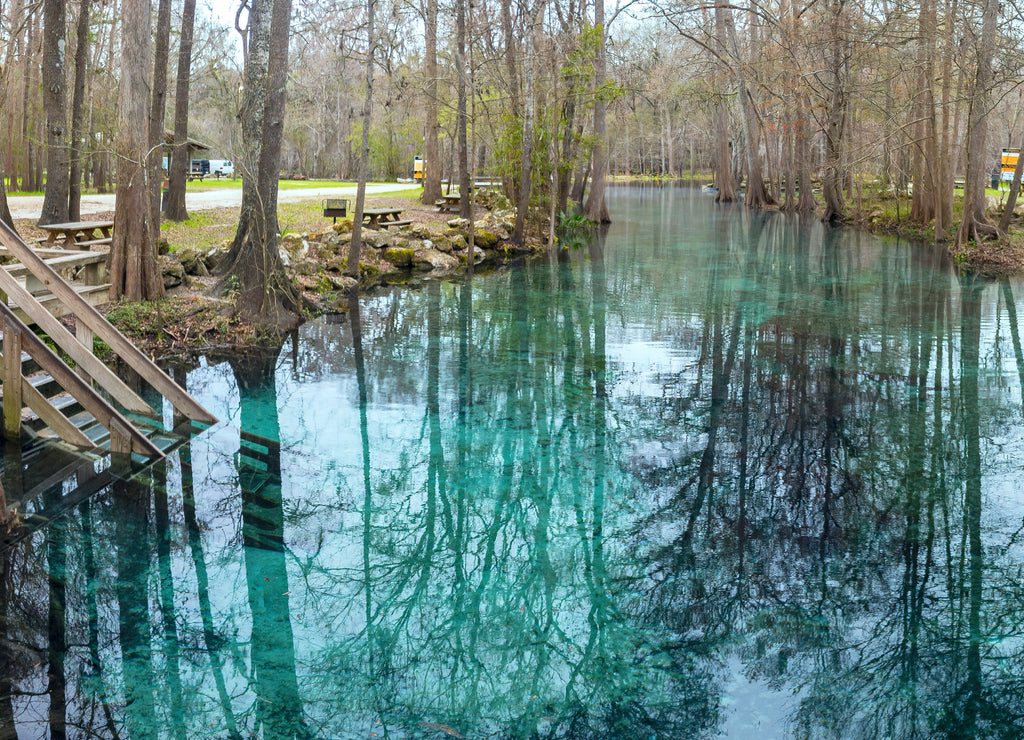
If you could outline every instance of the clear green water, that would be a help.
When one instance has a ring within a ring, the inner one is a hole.
[[[366,299],[347,317],[304,325],[295,341],[268,358],[210,359],[188,374],[188,387],[221,421],[139,482],[114,483],[4,554],[0,620],[0,737],[35,738],[65,726],[71,737],[268,738],[891,738],[1024,736],[1024,486],[1018,284],[960,280],[913,245],[713,205],[709,197],[690,190],[621,187],[610,192],[614,223],[606,237],[562,263],[544,262],[476,278],[471,287],[436,283]],[[43,496],[54,503],[75,486],[68,481]]]

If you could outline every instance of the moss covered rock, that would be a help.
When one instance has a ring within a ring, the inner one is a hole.
[[[499,240],[498,236],[494,232],[479,228],[475,232],[475,244],[484,249],[493,249],[497,244]]]
[[[384,259],[397,267],[408,267],[412,266],[415,252],[413,249],[397,247],[393,247],[386,250],[383,255]]]

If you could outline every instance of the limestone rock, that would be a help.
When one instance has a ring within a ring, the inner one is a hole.
[[[185,248],[174,253],[174,257],[181,265],[185,273],[189,275],[194,275],[205,276],[209,274],[201,254],[198,250],[191,248]]]
[[[221,247],[213,247],[206,252],[203,256],[203,261],[209,271],[217,272],[222,267],[228,255],[228,250]]]
[[[452,255],[446,254],[434,249],[423,249],[415,252],[412,258],[413,266],[415,269],[423,271],[438,270],[452,270],[459,266],[459,260]]]
[[[165,290],[181,285],[185,279],[185,271],[181,263],[173,260],[168,260],[162,264],[162,277]]]
[[[328,274],[327,279],[336,290],[348,291],[352,289],[357,285],[358,281],[352,277],[341,275]]]

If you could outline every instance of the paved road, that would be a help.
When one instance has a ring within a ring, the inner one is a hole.
[[[228,207],[239,207],[241,200],[241,188],[236,188],[195,192],[186,194],[186,206],[189,211]],[[356,186],[348,187],[326,187],[279,191],[279,202],[289,202],[320,199],[328,197],[354,197],[356,193]],[[10,196],[8,202],[12,217],[16,219],[37,219],[41,212],[43,200],[43,196]],[[81,214],[84,215],[114,211],[115,198],[114,194],[84,195],[81,201]],[[408,189],[415,186],[409,184],[382,183],[367,185],[367,195],[380,194]]]

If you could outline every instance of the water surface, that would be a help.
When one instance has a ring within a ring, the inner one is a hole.
[[[3,554],[0,626],[0,735],[33,738],[65,728],[73,737],[368,738],[1024,737],[1024,479],[1018,284],[961,279],[920,246],[714,204],[698,191],[619,187],[609,191],[614,223],[607,234],[566,256],[478,277],[471,285],[438,282],[363,299],[348,315],[309,323],[277,353],[206,360],[187,374],[188,389],[222,421],[137,481],[116,481]],[[47,491],[37,509],[76,489],[73,479]]]

